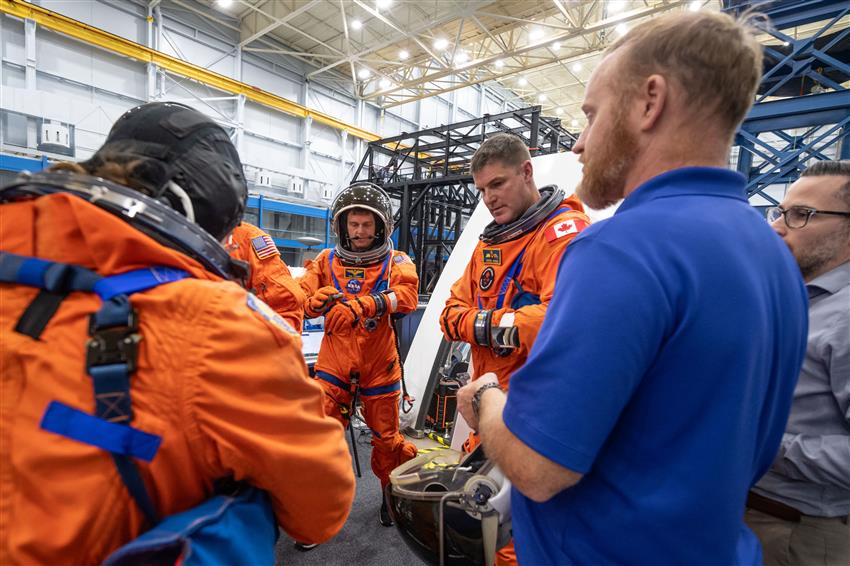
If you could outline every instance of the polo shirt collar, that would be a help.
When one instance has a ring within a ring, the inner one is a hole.
[[[622,203],[616,212],[619,213],[658,198],[691,195],[717,196],[721,197],[734,198],[747,202],[746,191],[746,178],[738,172],[723,168],[707,167],[683,167],[666,172],[649,179],[632,192]]]

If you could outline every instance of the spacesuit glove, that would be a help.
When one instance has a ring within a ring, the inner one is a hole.
[[[343,302],[334,305],[325,316],[325,329],[326,333],[336,336],[346,336],[350,334],[354,326],[360,321],[360,317],[353,306],[348,302]]]
[[[315,318],[327,312],[333,305],[334,301],[342,298],[342,294],[333,286],[326,286],[317,290],[305,303],[305,313],[308,318]]]
[[[381,310],[385,312],[386,309],[385,304],[386,304],[382,296],[378,295],[368,295],[370,296],[360,297],[354,301],[360,309],[362,318],[371,318],[382,315],[384,313],[379,311],[378,301],[381,301],[384,306]]]

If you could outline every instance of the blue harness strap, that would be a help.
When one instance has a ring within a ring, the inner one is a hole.
[[[376,396],[401,390],[400,381],[386,385],[360,389],[360,396]],[[317,370],[315,375],[319,378],[346,391],[351,392],[351,383],[345,381],[325,371]]]
[[[531,241],[531,237],[524,248],[520,252],[508,270],[500,285],[495,308],[497,310],[503,308],[506,295],[512,281],[516,286],[523,297],[518,301],[512,301],[511,305],[514,310],[528,305],[540,303],[539,297],[523,290],[518,279],[522,269],[522,261],[528,245]],[[568,207],[561,207],[552,212],[544,221],[539,224],[537,230],[543,227],[547,223],[559,214],[572,210]],[[484,308],[480,293],[477,294],[477,302],[479,310]]]
[[[369,388],[361,388],[361,395],[366,397],[371,396],[375,396],[395,392],[400,390],[400,381],[396,381],[396,382],[382,386],[378,386]]]
[[[91,291],[100,276],[92,271],[76,265],[60,264],[36,258],[22,256],[0,251],[0,282],[23,284],[41,289],[36,297],[27,307],[18,320],[14,329],[17,332],[38,340],[49,322],[56,312],[64,299],[73,291]]]
[[[370,293],[382,292],[388,288],[388,280],[387,275],[389,262],[392,254],[390,253],[385,259],[383,263],[381,272],[377,280]],[[336,253],[332,249],[328,256],[329,268],[334,286],[342,293],[343,289],[333,269],[333,260]]]
[[[29,306],[17,325],[37,330],[37,338],[67,295],[74,291],[94,292],[103,300],[102,307],[91,316],[89,332],[92,338],[86,343],[86,370],[92,379],[95,401],[95,417],[54,401],[48,406],[41,423],[42,429],[109,451],[129,492],[152,525],[157,523],[156,512],[132,457],[151,461],[162,439],[129,426],[133,418],[130,391],[130,375],[135,372],[139,340],[137,316],[129,300],[129,295],[189,277],[186,271],[164,267],[145,268],[113,276],[104,277],[80,266],[0,252],[0,282],[13,283],[39,288],[41,292]],[[27,313],[36,313],[27,320]]]
[[[127,426],[110,422],[75,409],[57,401],[51,401],[41,421],[40,428],[83,443],[93,445],[112,453],[140,459],[148,462],[152,461],[162,441],[161,437]]]
[[[321,379],[346,391],[351,391],[351,383],[346,382],[327,372],[319,370],[318,369],[315,373],[317,377]]]

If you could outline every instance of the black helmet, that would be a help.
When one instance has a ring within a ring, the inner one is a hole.
[[[103,146],[83,165],[95,168],[100,163],[111,161],[125,162],[139,160],[127,185],[167,204],[197,223],[218,240],[222,240],[241,221],[247,197],[247,187],[238,153],[224,129],[203,113],[182,104],[170,102],[155,102],[138,106],[126,112],[114,124]]]
[[[511,484],[484,454],[480,446],[469,456],[447,449],[420,455],[393,470],[386,493],[390,515],[406,543],[421,558],[432,565],[493,565],[497,550],[507,544],[511,537],[510,500]]]
[[[379,262],[385,259],[392,249],[392,243],[390,237],[393,230],[393,216],[391,202],[385,191],[373,183],[365,182],[359,182],[349,186],[338,194],[332,205],[332,214],[333,230],[337,237],[336,253],[343,262],[347,263],[367,265]],[[370,248],[364,251],[355,251],[348,236],[347,227],[348,212],[353,209],[364,209],[374,213],[376,221],[376,235],[375,240]]]

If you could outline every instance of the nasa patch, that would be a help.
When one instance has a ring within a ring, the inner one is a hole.
[[[484,291],[489,290],[492,286],[494,282],[495,278],[495,270],[491,267],[486,267],[483,271],[480,277],[479,282],[479,286],[480,290]]]
[[[350,279],[346,285],[346,291],[350,294],[356,295],[361,291],[362,287],[362,281],[355,279]]]

